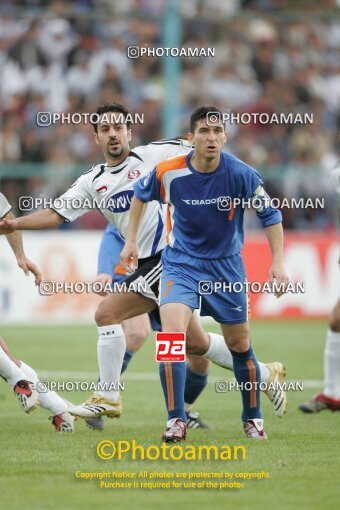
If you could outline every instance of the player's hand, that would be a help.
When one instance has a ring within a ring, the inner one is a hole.
[[[269,271],[269,275],[270,283],[274,283],[275,282],[277,286],[280,286],[280,290],[276,291],[275,291],[274,295],[278,298],[282,296],[286,291],[287,286],[289,282],[289,278],[288,275],[285,270],[283,263],[273,263]]]
[[[26,258],[25,257],[23,258],[17,259],[18,265],[24,272],[27,277],[31,272],[35,277],[35,284],[36,286],[40,285],[40,284],[42,280],[42,276],[40,271],[36,265],[32,262]]]
[[[93,282],[95,283],[99,282],[101,284],[102,290],[99,291],[95,290],[95,293],[99,295],[104,297],[110,294],[108,289],[109,285],[111,288],[112,284],[112,279],[111,275],[103,273],[104,274],[99,274],[95,281]],[[96,289],[96,286],[93,288]]]
[[[0,235],[7,235],[12,233],[17,230],[17,227],[18,223],[17,219],[8,219],[4,218],[4,219],[0,221]]]
[[[127,241],[126,242],[123,249],[120,255],[120,261],[121,267],[127,271],[127,272],[132,273],[138,268],[138,253],[137,242]]]

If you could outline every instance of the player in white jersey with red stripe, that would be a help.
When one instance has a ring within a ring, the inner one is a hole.
[[[38,405],[49,410],[53,413],[52,422],[57,432],[72,432],[74,419],[67,411],[67,405],[65,401],[54,392],[44,388],[33,368],[13,356],[4,340],[0,336],[0,375],[13,389],[15,395],[18,399],[24,411],[28,414],[35,409]],[[27,276],[31,272],[35,277],[35,282],[38,286],[41,281],[41,275],[39,270],[36,265],[26,258],[23,247],[21,233],[17,232],[8,235],[7,239],[16,257],[19,266]],[[13,220],[14,216],[11,212],[11,207],[4,195],[0,192],[0,219],[7,218]],[[43,392],[38,392],[36,387],[45,389]]]

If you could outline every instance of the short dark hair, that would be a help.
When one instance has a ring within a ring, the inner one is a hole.
[[[220,110],[213,106],[201,106],[193,111],[190,118],[190,133],[194,133],[195,128],[198,121],[202,119],[207,119],[208,114],[211,112],[216,113],[222,118],[222,113]]]
[[[129,110],[123,105],[118,103],[107,103],[103,105],[102,105],[97,108],[95,117],[98,119],[102,114],[110,112],[115,113],[119,113],[123,114],[125,120],[127,118],[126,124],[128,129],[132,128],[131,127],[131,114]],[[98,121],[94,122],[93,120],[92,124],[95,132],[98,133]]]

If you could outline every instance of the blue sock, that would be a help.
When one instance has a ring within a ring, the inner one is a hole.
[[[168,419],[176,418],[180,418],[186,423],[186,417],[184,405],[184,390],[186,374],[186,364],[183,362],[174,362],[176,363],[167,362],[165,363],[160,363],[159,369],[161,382],[168,412]]]
[[[242,421],[244,422],[250,419],[261,419],[260,402],[260,391],[259,386],[260,380],[260,369],[251,346],[247,352],[240,353],[230,350],[233,358],[233,364],[235,376],[238,383],[241,384],[250,383],[257,382],[257,384],[253,385],[247,384],[241,391],[243,404]]]
[[[126,349],[123,360],[122,368],[121,370],[121,374],[124,373],[128,366],[134,354],[134,352],[130,351],[127,349]]]
[[[199,396],[207,384],[208,372],[200,373],[192,371],[189,365],[187,363],[186,368],[186,380],[185,385],[184,400],[186,404],[193,404]]]

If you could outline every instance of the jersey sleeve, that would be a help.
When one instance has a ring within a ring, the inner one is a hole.
[[[149,143],[149,144],[135,148],[133,151],[140,155],[145,161],[150,160],[154,161],[155,163],[160,162],[166,159],[189,153],[193,148],[191,144],[185,139],[178,138],[176,139],[165,139]]]
[[[278,223],[282,222],[282,215],[279,209],[275,208],[271,206],[271,200],[269,196],[266,192],[263,186],[263,181],[261,175],[255,170],[249,167],[250,170],[249,183],[247,191],[247,198],[251,198],[252,205],[256,212],[257,216],[260,220],[264,228]]]
[[[95,206],[91,207],[92,198],[88,189],[87,180],[88,174],[82,174],[75,182],[65,193],[56,199],[54,201],[52,209],[56,211],[63,218],[65,222],[70,222],[75,220],[87,212],[92,211]]]
[[[0,195],[0,219],[4,218],[4,216],[6,216],[11,209],[11,206],[4,195],[1,192]]]
[[[97,274],[110,274],[113,278],[115,266],[119,260],[119,255],[118,255],[121,251],[124,244],[122,239],[119,234],[116,228],[110,223],[106,228],[103,235],[100,246],[98,256],[98,267]]]
[[[280,210],[270,205],[271,201],[269,195],[265,191],[263,187],[261,187],[254,196],[252,200],[253,202],[253,206],[256,212],[257,216],[260,220],[264,228],[282,222],[282,214]]]
[[[154,168],[151,172],[141,179],[134,184],[134,193],[137,198],[144,203],[149,202],[155,200],[162,202],[164,201],[161,195],[161,183],[158,177],[157,172],[157,168]]]
[[[247,166],[246,181],[246,187],[245,198],[250,199],[252,199],[258,189],[263,186],[263,181],[261,175],[253,168],[249,166]]]

